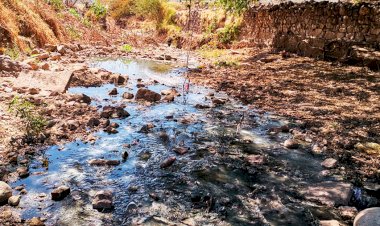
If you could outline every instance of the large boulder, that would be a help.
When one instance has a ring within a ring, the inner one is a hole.
[[[6,203],[8,200],[12,195],[12,188],[6,183],[2,181],[0,181],[0,204]]]
[[[361,211],[355,218],[353,225],[354,226],[376,226],[380,225],[380,207],[372,207],[374,208],[369,208]]]
[[[130,115],[124,108],[120,106],[116,107],[110,106],[106,106],[103,109],[102,113],[101,111],[101,117],[104,118],[108,118],[106,119],[113,118],[125,118],[130,116]]]
[[[161,97],[161,95],[155,92],[148,89],[142,88],[140,89],[139,89],[136,95],[135,99],[138,100],[144,100],[150,102],[155,102],[160,101]]]

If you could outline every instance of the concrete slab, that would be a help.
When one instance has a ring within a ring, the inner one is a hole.
[[[38,88],[42,90],[46,90],[60,92],[64,92],[68,89],[71,78],[73,74],[74,70],[67,70],[63,71],[33,71],[21,72],[18,77],[13,84],[15,87],[19,87]]]

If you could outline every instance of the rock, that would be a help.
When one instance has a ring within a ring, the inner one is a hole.
[[[132,212],[138,209],[138,207],[134,202],[130,202],[127,206],[127,212]]]
[[[132,185],[131,184],[128,188],[128,190],[132,192],[136,192],[138,190],[138,186]]]
[[[39,90],[35,88],[29,88],[28,92],[30,93],[28,94],[34,95],[39,94]]]
[[[63,55],[67,52],[67,49],[65,45],[58,45],[57,48],[57,52]]]
[[[335,220],[323,220],[319,222],[319,225],[322,226],[344,226],[340,224],[339,221]]]
[[[171,94],[172,95],[168,95],[163,98],[162,101],[167,102],[173,102],[175,98],[175,96]]]
[[[92,117],[92,119],[91,117],[87,123],[87,126],[90,127],[96,127],[100,125],[100,120],[96,118]]]
[[[8,204],[12,206],[18,206],[20,202],[21,198],[21,196],[19,195],[15,196],[11,196],[8,200]]]
[[[103,130],[109,134],[116,134],[119,132],[113,127],[109,126],[105,128],[105,129]]]
[[[108,210],[113,208],[113,203],[112,192],[110,191],[100,191],[96,193],[95,196],[94,200],[92,201],[92,205],[94,209],[103,210],[105,209]]]
[[[287,148],[290,149],[297,149],[299,146],[299,144],[296,140],[292,139],[287,139],[284,143],[283,145]]]
[[[339,213],[342,218],[350,220],[354,219],[354,218],[357,214],[358,212],[356,208],[354,207],[346,206],[342,206],[338,208]]]
[[[166,131],[161,131],[159,135],[159,138],[165,143],[169,142],[169,138],[170,140],[169,136]]]
[[[40,60],[45,60],[49,58],[49,53],[42,53],[36,56],[36,58]]]
[[[57,201],[58,201],[63,199],[70,194],[70,188],[67,186],[61,186],[57,188],[52,191],[51,194],[52,200]]]
[[[153,199],[154,201],[158,201],[159,199],[159,197],[157,193],[152,192],[152,193],[149,194],[149,197]]]
[[[101,113],[101,117],[104,118],[125,118],[130,116],[130,114],[126,111],[125,111],[123,107],[119,107],[107,106],[105,107],[104,107],[102,112]]]
[[[175,156],[172,156],[166,159],[160,164],[160,168],[165,168],[169,167],[175,162],[176,158]]]
[[[0,71],[15,72],[19,72],[23,70],[24,69],[31,69],[31,67],[27,64],[12,60],[10,57],[2,55],[0,55]]]
[[[144,133],[149,133],[151,130],[152,129],[155,127],[153,123],[148,123],[142,127],[139,132]]]
[[[359,11],[359,15],[364,16],[370,13],[370,9],[367,7],[363,5],[364,6],[361,6]]]
[[[135,99],[138,100],[144,100],[150,102],[156,102],[160,100],[161,99],[161,95],[153,91],[146,89],[142,88],[138,90]]]
[[[34,217],[33,218],[29,220],[29,226],[43,226],[45,225],[41,220],[40,218]]]
[[[348,183],[330,181],[326,181],[318,184],[311,185],[307,187],[300,190],[300,193],[305,196],[306,199],[312,201],[317,201],[323,204],[330,206],[347,206],[351,198],[353,193],[352,189],[352,185]]]
[[[162,90],[161,93],[163,95],[167,95],[180,96],[180,93],[174,88],[170,88],[172,89]]]
[[[29,172],[27,167],[19,167],[18,169],[17,167],[17,172],[20,178],[25,178],[29,176]]]
[[[111,83],[119,85],[123,85],[127,80],[128,79],[124,77],[119,74],[113,74],[110,79],[111,81]]]
[[[45,63],[41,65],[41,68],[44,70],[49,70],[50,68],[49,64],[47,63]]]
[[[91,102],[91,98],[88,96],[84,94],[74,94],[76,95],[71,95],[68,99],[68,101],[77,101],[75,102],[90,104]]]
[[[212,100],[212,102],[213,104],[218,105],[222,105],[226,103],[226,101],[224,100],[219,99],[215,98]]]
[[[117,95],[118,93],[117,88],[113,88],[109,93],[109,95],[113,96],[111,95]]]
[[[333,158],[328,158],[324,160],[321,164],[323,167],[331,169],[329,168],[335,168],[337,164],[337,160]]]
[[[197,104],[196,103],[195,108],[200,109],[207,109],[211,107],[209,105]]]
[[[359,213],[355,218],[354,221],[353,226],[379,226],[380,224],[380,207],[375,207],[371,208],[368,208],[361,211]]]
[[[116,166],[120,164],[120,161],[118,160],[114,160],[98,159],[91,159],[93,160],[89,160],[89,164],[91,165],[98,166]]]
[[[142,88],[146,86],[142,83],[137,83],[136,86],[138,88]]]
[[[127,151],[124,151],[122,155],[122,159],[125,161],[126,161],[129,155]]]
[[[31,61],[29,62],[26,63],[31,67],[32,70],[38,70],[39,68],[38,64],[37,64],[33,61]]]
[[[54,61],[60,60],[62,55],[59,53],[51,53],[50,58],[53,62]]]
[[[72,120],[68,120],[65,125],[66,125],[67,128],[72,131],[76,130],[80,125],[78,121]]]
[[[0,181],[0,204],[5,203],[9,200],[8,199],[12,196],[12,188],[6,183],[2,181]]]
[[[134,97],[135,96],[131,93],[126,92],[124,93],[123,93],[122,97],[125,99],[133,99]]]
[[[254,165],[261,165],[263,164],[265,159],[264,160],[264,156],[260,155],[250,155],[246,157],[246,160],[249,164]]]
[[[180,155],[183,155],[187,153],[188,152],[188,148],[182,147],[176,147],[172,149],[174,150],[173,151]]]
[[[311,150],[314,155],[318,155],[322,154],[323,151],[321,147],[316,144],[314,145],[313,145]]]

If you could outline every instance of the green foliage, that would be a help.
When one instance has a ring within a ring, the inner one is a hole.
[[[223,29],[218,32],[218,39],[221,43],[226,44],[228,44],[235,40],[238,37],[239,33],[239,24],[228,24],[230,25],[226,25]]]
[[[98,20],[104,18],[107,14],[107,10],[106,6],[102,4],[99,0],[96,0],[92,5],[89,10],[86,14],[86,17],[90,18],[92,20]]]
[[[72,39],[80,39],[82,37],[82,33],[79,31],[74,27],[70,25],[67,28],[68,33]]]
[[[4,53],[10,57],[11,57],[11,59],[15,60],[19,58],[20,54],[20,49],[16,46],[12,47],[10,47],[6,48]]]
[[[126,44],[122,46],[121,49],[123,51],[127,52],[131,52],[133,48],[132,47],[131,45],[127,44]]]
[[[50,5],[56,10],[58,11],[63,9],[64,7],[63,1],[61,0],[46,0],[46,2]]]
[[[70,8],[68,12],[79,20],[80,18],[81,20],[81,15],[73,8]]]
[[[219,1],[227,10],[238,13],[239,14],[243,13],[249,6],[252,3],[256,1],[254,0],[219,0]]]
[[[23,122],[25,131],[25,135],[28,140],[30,140],[36,137],[38,137],[45,128],[47,124],[46,120],[37,112],[36,106],[32,103],[24,99],[17,96],[12,99],[12,100],[9,105],[9,111],[15,113],[17,117],[24,121]]]

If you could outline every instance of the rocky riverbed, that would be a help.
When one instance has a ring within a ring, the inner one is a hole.
[[[185,77],[188,72],[182,67],[185,57],[179,52],[172,50],[169,58],[168,49],[155,50],[154,54],[148,54],[149,49],[127,53],[111,47],[92,48],[66,46],[53,49],[46,59],[50,67],[46,70],[40,67],[36,71],[74,71],[66,94],[40,88],[18,87],[15,83],[18,72],[2,73],[3,90],[2,110],[15,94],[24,97],[41,107],[41,113],[49,119],[49,127],[40,147],[21,144],[15,149],[5,145],[9,140],[3,140],[2,155],[2,180],[8,182],[0,184],[1,197],[6,204],[1,207],[0,222],[12,224],[47,225],[264,225],[333,225],[337,221],[342,224],[351,224],[358,211],[379,204],[376,194],[376,185],[363,187],[349,181],[339,172],[344,170],[336,159],[322,156],[323,146],[315,146],[313,138],[298,120],[258,109],[253,105],[244,105],[225,93],[191,83],[188,92]],[[10,126],[0,132],[17,131],[20,123],[3,110],[2,115]],[[24,64],[14,65],[30,71],[26,58]]]

